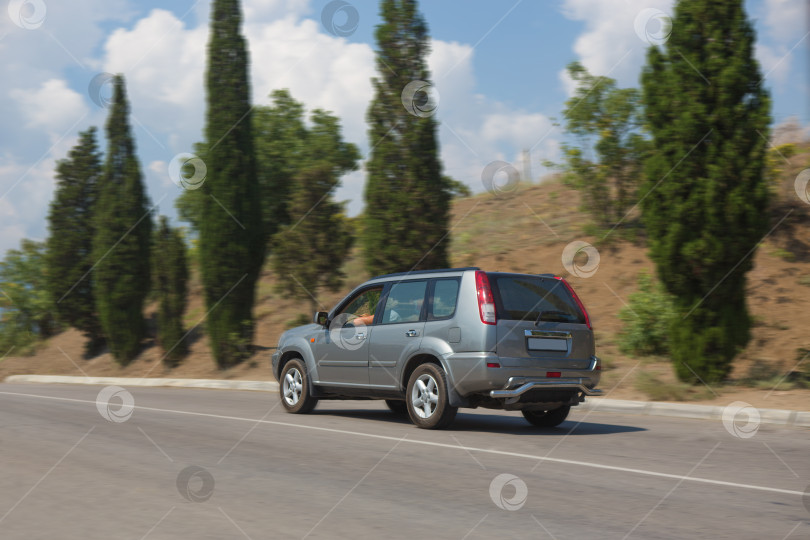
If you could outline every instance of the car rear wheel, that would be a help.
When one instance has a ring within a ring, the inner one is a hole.
[[[528,421],[535,426],[542,427],[555,427],[565,421],[570,411],[570,406],[567,405],[562,407],[548,411],[541,411],[523,410],[522,413],[524,417]]]
[[[408,415],[416,426],[425,429],[442,429],[448,426],[453,420],[457,412],[457,407],[452,407],[449,403],[447,384],[445,372],[440,366],[430,363],[426,363],[417,367],[411,375],[406,390],[406,402]]]
[[[280,377],[280,395],[282,404],[287,411],[291,413],[305,414],[313,410],[316,405],[318,400],[310,395],[309,388],[309,380],[304,362],[298,358],[293,358],[285,364]]]
[[[391,411],[397,415],[401,416],[405,416],[408,414],[407,403],[403,400],[395,400],[389,399],[384,401],[388,407]]]

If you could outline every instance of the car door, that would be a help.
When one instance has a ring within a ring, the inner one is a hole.
[[[370,339],[369,356],[369,385],[381,388],[397,388],[399,383],[398,376],[405,361],[418,351],[424,331],[425,321],[425,302],[428,280],[410,280],[393,283],[387,293],[382,311]]]
[[[459,320],[454,320],[459,294],[460,278],[456,277],[433,279],[429,286],[425,325],[423,339],[433,338],[434,342],[448,343],[451,347],[459,341],[460,335]],[[421,347],[425,348],[424,342]]]
[[[369,346],[369,338],[374,329],[374,320],[383,290],[383,285],[376,285],[358,291],[339,306],[332,318],[328,327],[317,337],[314,349],[316,362],[318,369],[318,383],[345,386],[368,386]]]

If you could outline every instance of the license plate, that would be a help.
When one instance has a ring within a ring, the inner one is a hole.
[[[528,338],[528,349],[533,350],[554,351],[567,352],[568,348],[567,340],[563,339],[545,338]]]

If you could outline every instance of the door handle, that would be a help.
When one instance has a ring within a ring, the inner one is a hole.
[[[418,336],[418,332],[417,331],[412,329],[412,330],[407,331],[405,335],[408,337],[414,337]]]
[[[364,340],[366,336],[364,332],[358,332],[360,333],[356,333],[355,336],[358,340]]]

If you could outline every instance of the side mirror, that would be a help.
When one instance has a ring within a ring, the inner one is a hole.
[[[328,313],[326,312],[316,312],[314,316],[313,322],[322,326],[327,326],[328,324]]]

